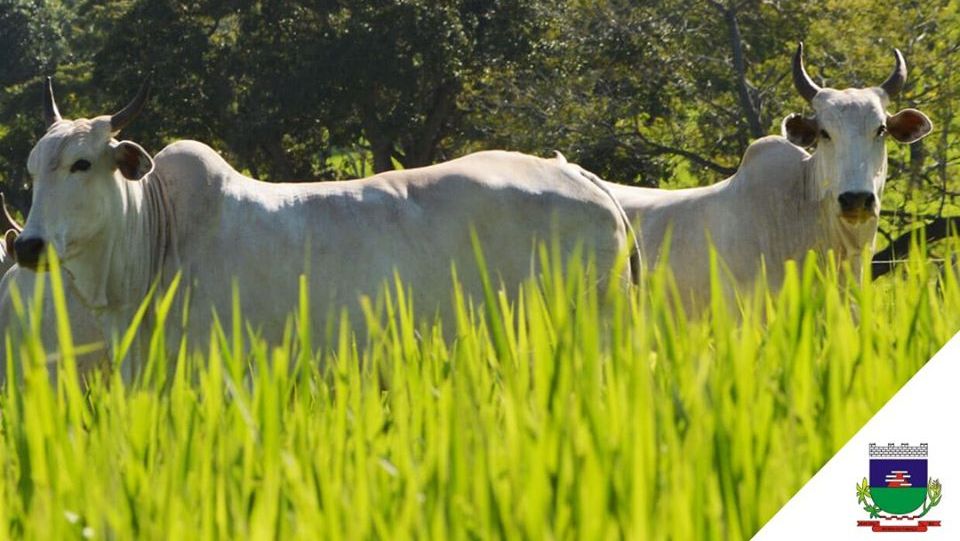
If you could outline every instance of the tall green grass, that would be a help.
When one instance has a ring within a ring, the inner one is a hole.
[[[0,537],[36,539],[150,539],[327,538],[736,539],[750,537],[960,326],[960,289],[955,272],[915,260],[890,277],[858,288],[812,261],[790,269],[781,292],[758,291],[732,308],[718,301],[701,317],[691,321],[674,311],[669,277],[662,269],[647,276],[642,293],[597,292],[585,272],[549,273],[511,304],[491,287],[477,302],[458,295],[456,332],[417,322],[408,291],[399,284],[385,292],[379,310],[369,303],[370,338],[355,342],[344,325],[326,353],[311,354],[316,338],[296,322],[308,319],[311,308],[304,297],[281,344],[266,344],[245,334],[239,302],[197,355],[182,347],[169,352],[159,327],[147,333],[150,353],[143,378],[131,385],[122,384],[116,369],[82,388],[75,380],[68,329],[61,326],[67,376],[50,385],[37,336],[8,337],[5,349],[12,379],[0,396]],[[156,321],[172,317],[169,292],[150,307]]]

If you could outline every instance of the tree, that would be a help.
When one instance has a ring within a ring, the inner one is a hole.
[[[58,2],[44,2],[21,0],[0,0],[0,184],[9,203],[15,208],[26,209],[28,198],[25,174],[26,157],[30,149],[30,142],[42,125],[40,110],[40,91],[41,73],[51,73],[56,65],[68,56],[65,38],[65,27],[72,18],[67,6]]]
[[[285,4],[286,13],[275,13],[270,17],[284,25],[286,32],[265,35],[246,33],[261,38],[243,44],[248,51],[296,51],[295,72],[287,74],[298,88],[314,90],[300,97],[318,108],[335,145],[350,146],[362,140],[369,144],[376,172],[394,168],[394,160],[406,168],[431,164],[448,149],[446,139],[463,129],[463,96],[479,79],[496,70],[509,70],[528,56],[542,29],[540,22],[543,2],[508,0],[489,2],[466,1],[393,1],[359,1],[348,4]]]
[[[891,145],[889,179],[883,202],[881,247],[917,226],[960,214],[955,168],[960,160],[955,102],[960,96],[960,73],[952,67],[960,60],[960,16],[955,2],[944,0],[883,5],[867,0],[819,3],[766,0],[647,1],[493,0],[372,0],[307,2],[128,0],[106,3],[83,0],[0,0],[0,182],[15,206],[26,209],[25,157],[44,127],[39,114],[42,78],[53,75],[64,114],[72,118],[110,112],[131,97],[147,73],[154,74],[154,93],[146,111],[125,135],[155,152],[173,139],[194,138],[210,144],[241,170],[267,180],[346,178],[393,168],[422,166],[481,148],[499,147],[546,155],[557,149],[607,179],[651,186],[676,187],[713,183],[734,171],[746,147],[759,136],[778,133],[783,116],[808,109],[790,82],[790,57],[801,38],[808,43],[808,68],[819,84],[838,87],[875,85],[890,73],[890,48],[901,47],[911,68],[907,87],[890,108],[919,107],[933,117],[937,132],[909,148]]]
[[[164,125],[141,124],[147,139],[200,134],[203,140],[222,143],[237,165],[267,178],[284,179],[329,175],[328,162],[337,149],[367,149],[372,153],[375,171],[392,169],[395,162],[407,168],[433,163],[439,155],[450,155],[459,141],[449,138],[463,131],[463,95],[493,68],[506,69],[527,57],[539,35],[541,3],[512,0],[481,2],[464,0],[440,2],[427,1],[287,2],[180,2],[139,0],[121,14],[105,18],[107,38],[95,58],[97,80],[130,93],[147,65],[157,76],[156,106],[164,109]],[[128,30],[148,26],[156,30],[146,36]]]
[[[795,102],[789,78],[789,54],[809,23],[811,7],[792,3],[788,5],[757,1],[690,3],[670,0],[643,3],[609,0],[571,5],[563,19],[561,43],[555,47],[564,60],[520,83],[525,86],[537,85],[537,92],[521,91],[529,96],[523,108],[503,111],[505,115],[519,114],[524,120],[497,122],[510,130],[525,122],[549,123],[548,133],[560,135],[559,140],[586,166],[616,181],[656,186],[666,179],[683,177],[680,184],[689,183],[687,171],[696,173],[701,183],[711,183],[733,172],[746,146],[757,137],[767,134],[778,126],[784,104]],[[501,132],[499,138],[506,141],[516,140],[511,133]]]

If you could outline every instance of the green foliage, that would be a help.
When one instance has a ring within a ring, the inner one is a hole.
[[[368,151],[377,170],[393,168],[393,159],[405,167],[424,166],[443,157],[444,140],[460,132],[461,96],[472,81],[499,67],[505,69],[525,59],[540,33],[539,3],[502,0],[495,2],[371,1],[343,3],[289,2],[189,2],[138,0],[117,3],[84,5],[83,29],[73,63],[84,63],[92,84],[86,90],[102,102],[99,106],[69,109],[69,115],[100,114],[134,92],[147,72],[154,73],[155,93],[148,112],[127,135],[156,150],[173,138],[196,138],[222,148],[237,166],[265,179],[305,179],[342,176],[332,159],[339,149]]]
[[[54,1],[0,0],[0,183],[8,202],[22,209],[27,209],[25,169],[26,159],[42,124],[40,109],[39,73],[52,73],[58,65],[71,61],[68,26],[74,15],[72,3]]]
[[[782,117],[809,109],[792,87],[789,60],[799,39],[808,42],[808,68],[820,84],[839,87],[876,85],[891,72],[891,47],[903,49],[910,69],[907,87],[891,108],[918,107],[928,113],[937,128],[927,139],[909,146],[892,145],[879,247],[931,217],[958,215],[957,102],[960,18],[956,1],[904,2],[888,5],[867,0],[811,2],[628,0],[498,0],[303,2],[128,0],[112,2],[3,0],[0,4],[0,185],[13,205],[26,211],[29,197],[24,166],[30,147],[42,131],[39,93],[44,75],[55,75],[63,112],[72,117],[111,113],[133,94],[146,73],[153,72],[155,91],[145,113],[125,135],[155,152],[174,139],[194,138],[211,144],[239,169],[266,180],[308,180],[352,177],[390,168],[421,166],[483,148],[500,147],[545,155],[557,150],[609,180],[653,186],[677,187],[715,183],[735,169],[747,145],[761,135],[778,133]]]
[[[7,338],[5,350],[11,380],[0,396],[0,535],[29,538],[393,538],[552,538],[737,539],[749,537],[959,329],[960,290],[955,269],[936,270],[919,258],[881,282],[846,287],[836,272],[821,269],[812,259],[802,268],[792,267],[779,294],[762,288],[730,308],[719,297],[702,319],[690,320],[672,310],[675,293],[663,268],[648,275],[642,293],[597,292],[589,275],[574,267],[565,277],[549,270],[538,284],[528,284],[514,304],[490,286],[482,299],[457,298],[456,341],[446,341],[444,330],[418,319],[408,291],[400,283],[383,294],[381,313],[369,309],[370,338],[354,341],[345,326],[329,337],[327,352],[311,354],[316,339],[296,322],[310,319],[305,288],[282,343],[267,344],[245,333],[239,302],[196,353],[175,342],[167,351],[162,328],[148,329],[149,358],[143,379],[123,385],[115,368],[84,387],[77,386],[70,347],[65,347],[61,376],[51,386],[41,342],[34,335]],[[170,292],[148,305],[158,322],[168,318]]]
[[[4,87],[16,84],[32,76],[38,71],[52,68],[66,57],[67,43],[60,22],[63,18],[71,17],[70,9],[59,2],[39,2],[27,0],[1,0],[0,5],[0,86]]]

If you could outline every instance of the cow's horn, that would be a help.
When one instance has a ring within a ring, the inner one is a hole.
[[[809,102],[821,89],[816,85],[805,71],[803,63],[803,43],[799,42],[798,47],[793,60],[793,78],[795,86],[801,96]]]
[[[900,92],[906,80],[907,74],[907,69],[905,61],[901,52],[895,48],[894,53],[896,62],[895,67],[893,72],[880,86],[886,93],[888,97],[892,98]]]
[[[5,221],[7,224],[0,224],[0,228],[4,231],[11,230],[11,229],[17,232],[17,234],[21,233],[23,229],[9,213],[7,208],[4,194],[0,192],[0,207],[2,207],[2,213],[0,213],[0,221]]]
[[[46,123],[48,127],[63,119],[62,118],[59,112],[55,101],[53,87],[52,78],[47,76],[44,94],[44,114]]]
[[[120,131],[139,115],[143,108],[149,95],[151,78],[148,76],[141,86],[138,92],[131,102],[120,111],[110,117],[111,130],[115,133]]]

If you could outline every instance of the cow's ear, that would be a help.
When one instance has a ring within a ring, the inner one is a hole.
[[[932,131],[933,127],[932,123],[928,117],[919,110],[908,108],[888,117],[886,123],[887,131],[898,141],[902,143],[912,143],[926,136]]]
[[[7,257],[11,257],[14,262],[16,262],[16,252],[14,248],[14,243],[18,236],[18,232],[14,229],[10,229],[5,232],[4,238],[4,243],[6,251]]]
[[[782,135],[795,145],[805,148],[813,146],[816,142],[818,138],[818,124],[816,118],[807,118],[795,113],[787,116],[783,121],[781,127]]]
[[[139,180],[151,172],[154,166],[154,162],[147,152],[139,145],[130,141],[122,141],[113,145],[113,149],[115,162],[122,175],[126,178],[132,180]]]

